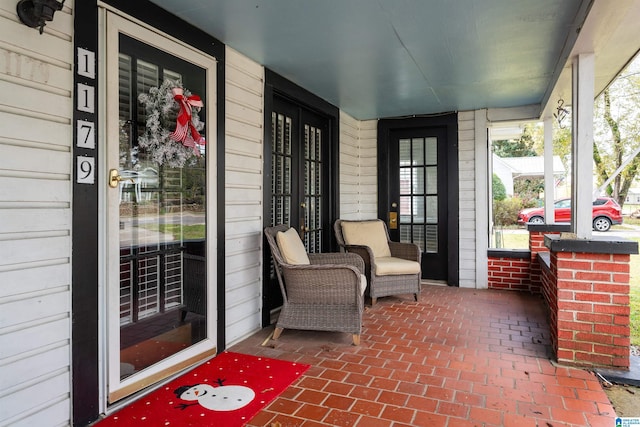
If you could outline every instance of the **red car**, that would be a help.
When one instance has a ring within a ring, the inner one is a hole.
[[[593,201],[592,215],[593,221],[593,229],[600,232],[608,231],[613,224],[622,224],[623,220],[620,206],[614,199],[606,197],[600,197]],[[539,224],[544,224],[544,208],[530,208],[521,210],[518,215],[518,224],[523,225],[526,223]],[[554,203],[555,223],[571,222],[571,199],[560,199]]]

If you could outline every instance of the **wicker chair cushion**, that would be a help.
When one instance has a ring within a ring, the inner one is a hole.
[[[358,245],[367,246],[372,250],[374,258],[391,256],[384,225],[381,221],[361,221],[348,222],[342,222],[342,232],[346,245]]]
[[[394,257],[376,257],[374,261],[376,268],[376,275],[380,276],[391,275],[399,275],[420,273],[421,267],[418,262],[403,259]]]
[[[294,228],[290,228],[285,232],[278,232],[276,236],[278,247],[286,263],[296,265],[309,265],[310,263],[306,250],[298,234]]]

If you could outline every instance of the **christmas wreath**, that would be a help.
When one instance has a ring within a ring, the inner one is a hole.
[[[145,130],[138,140],[139,147],[144,149],[151,155],[151,159],[160,165],[164,164],[171,167],[182,167],[188,163],[195,163],[195,159],[201,155],[200,149],[205,143],[205,138],[198,133],[204,128],[204,123],[200,121],[198,114],[203,105],[199,96],[191,94],[179,81],[166,80],[158,87],[151,88],[148,93],[141,94],[138,98],[140,102],[144,107],[147,115]],[[174,128],[173,132],[169,128]]]

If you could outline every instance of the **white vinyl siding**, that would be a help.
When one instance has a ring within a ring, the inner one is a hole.
[[[16,0],[0,0],[0,159],[0,426],[70,425],[71,408],[70,397],[71,334],[71,247],[72,131],[73,88],[72,1],[67,1],[62,11],[56,13],[54,21],[47,24],[43,35],[21,23],[16,15]]]
[[[378,210],[377,202],[378,194],[377,145],[377,120],[360,121],[360,177],[359,184],[360,190],[359,195],[360,213],[361,219],[378,218]]]
[[[226,137],[225,156],[225,210],[226,326],[226,345],[230,346],[261,328],[262,282],[263,185],[264,163],[263,155],[264,111],[264,68],[230,48],[226,48],[226,107],[225,128]]]
[[[377,120],[359,121],[341,111],[340,119],[340,219],[364,219],[377,218]]]
[[[458,113],[459,195],[459,252],[460,256],[459,263],[459,286],[466,288],[476,288],[476,236],[475,232],[476,220],[475,185],[476,174],[475,161],[475,126],[474,111]]]

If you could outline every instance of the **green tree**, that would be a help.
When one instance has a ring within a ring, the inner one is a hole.
[[[506,189],[501,179],[495,174],[493,174],[492,179],[492,191],[494,200],[501,201],[506,198]]]
[[[640,60],[635,60],[596,100],[594,114],[594,142],[593,153],[597,183],[601,186],[640,146]],[[622,207],[630,187],[638,174],[640,166],[640,156],[636,155],[631,160],[604,190],[607,194],[616,199]]]
[[[501,140],[493,141],[492,148],[493,152],[500,157],[530,157],[539,155],[534,148],[535,144],[536,146],[533,134],[533,125],[527,123],[524,127],[521,137],[517,139]]]
[[[553,144],[553,154],[559,156],[566,171],[571,170],[571,155],[572,133],[570,127],[559,127],[556,121],[554,119]]]
[[[544,178],[522,178],[514,180],[514,194],[519,196],[527,205],[535,206],[540,198],[540,193],[544,191]]]

